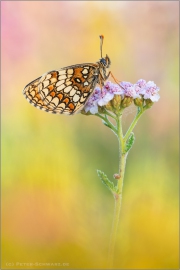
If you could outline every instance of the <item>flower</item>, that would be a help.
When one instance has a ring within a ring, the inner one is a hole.
[[[123,82],[125,81],[121,82],[120,86],[121,84],[121,86],[124,90],[124,95],[127,97],[132,97],[134,99],[136,98],[140,98],[141,90],[140,86],[138,85],[140,84],[134,84],[133,86],[133,84],[129,82]]]
[[[107,105],[107,109],[110,101],[114,99],[117,95],[121,96],[120,100],[122,100],[123,107],[126,107],[130,105],[133,99],[137,106],[143,105],[143,101],[146,100],[151,100],[152,103],[158,101],[160,97],[158,93],[159,89],[153,81],[150,81],[146,82],[145,80],[141,79],[134,84],[133,84],[129,82],[123,81],[119,84],[115,84],[109,81],[106,82],[102,88],[102,90],[100,87],[96,87],[93,93],[90,97],[85,105],[84,110],[86,113],[89,112],[92,114],[94,114],[98,113],[98,106],[102,107],[106,105]],[[137,101],[141,101],[142,102],[137,102]]]
[[[101,90],[99,87],[96,87],[93,93],[89,99],[88,100],[84,108],[84,109],[87,114],[88,110],[91,114],[95,114],[98,113],[98,101]]]
[[[130,87],[134,85],[133,84],[129,82],[123,81],[120,83],[120,86],[125,90],[126,90]]]
[[[98,113],[98,106],[105,106],[108,102],[114,98],[114,95],[119,95],[124,93],[123,89],[120,86],[109,81],[107,81],[101,90],[99,87],[96,87],[93,93],[88,100],[84,108],[84,109],[87,114],[88,110],[91,114],[95,114]]]
[[[140,95],[140,88],[136,85],[134,85],[129,87],[125,90],[125,96],[132,97],[133,99],[138,98],[140,97],[139,93]]]
[[[146,85],[146,81],[142,79],[139,79],[136,84],[137,85],[141,88],[145,86]]]
[[[142,90],[141,92],[144,98],[145,99],[149,99],[153,102],[157,102],[158,101],[160,97],[158,93],[157,92],[159,91],[159,87],[157,87],[155,83],[152,81],[150,81],[148,82],[144,85]]]
[[[109,92],[103,87],[101,92],[99,96],[98,105],[102,106],[106,105],[109,101],[113,99],[114,96],[112,92],[111,94],[110,90]]]

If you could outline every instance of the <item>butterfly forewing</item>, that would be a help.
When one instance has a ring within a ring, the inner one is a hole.
[[[73,114],[80,110],[85,104],[87,100],[93,91],[97,83],[98,79],[98,64],[88,64],[83,64],[71,66],[57,70],[51,71],[45,74],[32,82],[25,87],[23,92],[28,101],[38,108],[46,111],[54,113]]]

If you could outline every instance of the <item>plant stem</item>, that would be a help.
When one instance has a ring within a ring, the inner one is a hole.
[[[105,114],[111,117],[115,120],[116,120],[116,116],[110,113],[109,111],[105,110]]]
[[[117,131],[115,126],[111,123],[107,117],[107,116],[106,114],[104,118],[101,114],[97,113],[96,116],[100,117],[104,122],[104,123],[108,124],[105,126],[108,126],[116,135],[117,133]]]
[[[137,113],[134,119],[126,133],[124,137],[124,142],[126,142],[130,134],[137,123],[137,122],[144,111],[144,110],[142,107]]]
[[[117,132],[116,134],[118,138],[119,152],[119,178],[116,187],[116,192],[113,193],[115,201],[115,205],[113,221],[109,247],[108,262],[108,266],[111,270],[113,268],[114,252],[117,235],[118,227],[120,216],[120,212],[122,201],[122,196],[123,182],[125,170],[127,155],[129,154],[125,150],[127,140],[136,124],[143,112],[144,112],[145,108],[141,107],[140,109],[139,107],[135,117],[124,137],[123,138],[122,123],[122,112],[121,110],[118,116],[117,114],[116,121],[117,129],[116,127]]]
[[[109,248],[108,263],[108,267],[111,269],[113,266],[113,262],[115,245],[117,234],[118,227],[119,221],[120,213],[122,198],[123,178],[124,179],[125,168],[127,155],[124,150],[125,150],[125,143],[123,138],[122,125],[122,115],[121,115],[116,118],[117,125],[117,133],[119,145],[119,177],[117,185],[117,191],[118,192],[114,193],[115,205],[113,221],[112,230],[111,235]]]

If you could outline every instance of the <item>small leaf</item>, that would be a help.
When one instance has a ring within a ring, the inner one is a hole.
[[[131,148],[135,140],[135,137],[133,132],[132,131],[128,139],[127,140],[126,144],[125,153],[127,153]]]
[[[139,114],[141,112],[142,108],[138,106],[137,110],[137,114]]]
[[[103,121],[102,122],[102,123],[113,131],[115,131],[113,129],[107,122]]]
[[[108,123],[107,123],[104,121],[102,121],[103,124],[108,127],[111,128]]]
[[[110,181],[105,173],[99,170],[97,170],[97,173],[99,177],[103,183],[105,186],[106,184],[106,186],[110,191],[114,193],[115,191],[116,193],[116,189],[113,182]]]

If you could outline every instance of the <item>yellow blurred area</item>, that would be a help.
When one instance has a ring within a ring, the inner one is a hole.
[[[118,147],[117,140],[113,133],[102,124],[100,119],[93,116],[85,116],[78,114],[74,116],[52,115],[39,110],[30,105],[23,97],[22,90],[26,84],[48,71],[75,64],[90,62],[94,63],[100,59],[99,34],[105,35],[103,55],[108,54],[112,62],[111,71],[119,80],[134,82],[141,78],[154,81],[160,88],[160,101],[144,114],[135,128],[135,143],[128,156],[124,185],[123,198],[114,264],[114,269],[179,269],[179,237],[178,220],[179,216],[178,199],[179,184],[178,179],[179,166],[178,159],[178,103],[179,65],[178,38],[179,2],[175,1],[5,1],[1,2],[2,11],[2,155],[2,269],[105,269],[113,215],[114,200],[111,194],[99,180],[96,172],[97,168],[103,171],[112,179],[118,168]],[[128,110],[123,121],[125,131],[134,115],[134,108]]]

